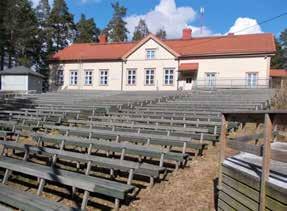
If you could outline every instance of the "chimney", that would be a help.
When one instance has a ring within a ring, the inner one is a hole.
[[[192,29],[188,28],[184,28],[182,34],[182,39],[185,40],[191,39],[192,35]]]
[[[100,36],[99,34],[98,40],[99,38],[99,43],[102,44],[106,44],[107,42],[107,36],[105,34],[101,34]]]

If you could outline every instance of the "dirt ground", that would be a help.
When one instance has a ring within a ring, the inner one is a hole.
[[[172,173],[167,177],[166,181],[162,181],[154,186],[154,187],[141,190],[138,196],[139,200],[136,200],[130,203],[128,207],[123,206],[121,210],[126,211],[136,210],[147,211],[158,211],[162,210],[167,211],[197,211],[195,210],[206,211],[215,210],[214,205],[214,182],[217,177],[218,171],[219,145],[215,146],[210,146],[203,157],[199,157],[195,160],[189,162],[185,168]]]

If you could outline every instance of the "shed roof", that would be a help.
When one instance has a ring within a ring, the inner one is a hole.
[[[28,68],[24,66],[18,66],[16,67],[12,67],[14,68],[7,69],[3,71],[0,71],[0,75],[31,75],[36,77],[45,78],[45,76]]]
[[[270,69],[270,77],[287,77],[287,70],[283,69]]]

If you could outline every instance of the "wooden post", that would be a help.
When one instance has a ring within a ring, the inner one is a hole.
[[[219,174],[218,185],[218,189],[221,190],[222,186],[222,163],[224,162],[225,156],[225,152],[227,137],[226,139],[227,126],[228,122],[227,122],[225,117],[223,113],[222,115],[221,120],[221,126],[220,143],[220,150],[219,167]]]
[[[272,131],[272,122],[269,114],[265,114],[264,129],[264,140],[263,153],[262,166],[262,170],[260,186],[260,200],[259,209],[260,211],[264,211],[265,210],[265,206],[266,200],[265,202],[266,192],[266,182],[268,181],[270,170],[271,149]]]

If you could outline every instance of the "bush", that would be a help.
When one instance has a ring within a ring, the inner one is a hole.
[[[285,80],[283,84],[283,88],[282,86],[276,93],[273,99],[272,100],[272,109],[287,109],[287,80]]]

